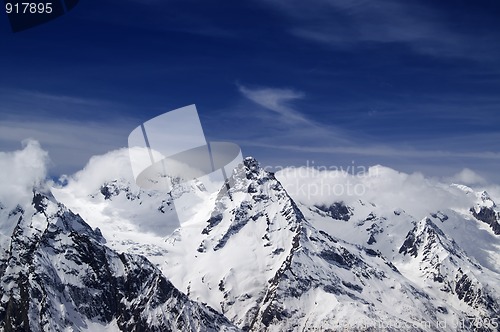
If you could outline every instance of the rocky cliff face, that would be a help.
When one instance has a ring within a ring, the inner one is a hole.
[[[2,236],[3,250],[0,263],[0,328],[5,331],[76,331],[92,329],[101,330],[107,329],[125,331],[233,331],[237,330],[221,315],[207,307],[189,300],[187,296],[178,290],[145,257],[115,252],[104,245],[105,241],[98,229],[93,230],[82,218],[55,201],[52,196],[35,191],[31,204],[19,205],[9,211],[5,206],[1,212],[2,226],[11,226],[11,233],[4,232]]]
[[[481,266],[477,261],[469,257],[465,251],[461,249],[455,241],[447,236],[431,219],[425,218],[418,223],[408,234],[405,241],[399,251],[408,258],[409,263],[417,264],[419,273],[419,279],[425,283],[434,295],[444,298],[454,299],[459,304],[455,307],[465,307],[464,311],[478,315],[482,321],[486,321],[493,317],[497,317],[500,312],[500,307],[497,296],[497,291],[494,287],[497,276]]]
[[[360,199],[344,200],[332,195],[321,202],[302,201],[290,195],[274,174],[264,171],[255,159],[247,158],[233,173],[219,191],[211,196],[193,183],[163,197],[157,193],[136,190],[127,180],[110,180],[94,190],[91,196],[71,198],[68,202],[87,213],[89,221],[100,228],[111,246],[120,252],[137,252],[149,258],[172,283],[193,301],[206,303],[244,331],[326,331],[330,330],[389,331],[463,331],[472,330],[496,331],[497,327],[492,319],[499,314],[500,262],[498,258],[500,239],[491,225],[496,212],[495,203],[485,193],[475,193],[469,188],[457,186],[449,193],[453,202],[462,194],[469,198],[466,204],[434,208],[417,218],[392,202]],[[194,217],[168,237],[156,233],[151,220],[169,219],[175,212],[173,201],[180,198],[193,203]],[[421,196],[398,197],[398,202],[419,202]],[[88,206],[97,207],[103,214],[89,213]],[[439,195],[448,195],[448,191],[439,191]]]
[[[360,202],[360,209],[337,202],[327,205],[299,206],[287,193],[274,175],[263,171],[254,159],[248,157],[229,180],[229,190],[221,190],[214,202],[206,221],[185,229],[180,229],[167,251],[164,272],[194,299],[210,303],[243,330],[256,331],[288,331],[338,329],[343,327],[353,330],[385,329],[400,330],[402,326],[414,331],[443,330],[441,324],[447,323],[447,330],[454,330],[467,315],[474,314],[484,318],[498,315],[498,297],[486,281],[493,281],[496,275],[488,274],[492,279],[474,277],[479,265],[451,240],[429,219],[418,223],[403,211],[397,209],[387,216],[377,209],[377,205]],[[441,277],[451,291],[429,291],[426,280],[438,281]],[[333,225],[328,232],[315,226],[315,217]],[[445,221],[449,217],[438,211],[434,219]],[[356,212],[371,211],[364,217]],[[335,224],[346,231],[335,231]],[[451,263],[448,267],[444,262],[446,256]]]

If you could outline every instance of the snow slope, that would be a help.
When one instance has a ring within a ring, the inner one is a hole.
[[[57,197],[80,214],[94,227],[99,227],[111,247],[119,251],[139,253],[149,258],[174,285],[194,300],[208,304],[244,330],[308,331],[341,330],[437,330],[442,331],[473,330],[478,322],[485,323],[484,330],[497,331],[493,318],[499,315],[500,236],[495,232],[499,214],[491,197],[466,187],[432,182],[418,174],[408,175],[379,166],[372,169],[363,178],[352,175],[324,173],[313,176],[284,171],[275,175],[264,171],[253,158],[246,158],[217,193],[211,194],[193,182],[170,194],[140,191],[127,177],[106,178],[99,184],[81,191],[77,180],[53,192]],[[160,222],[171,223],[176,213],[173,202],[178,198],[194,202],[192,218],[166,237]],[[362,193],[337,193],[325,189],[348,185],[350,180]]]
[[[210,308],[194,302],[178,290],[145,257],[115,252],[105,246],[105,240],[97,229],[93,230],[80,216],[73,213],[48,194],[35,190],[31,201],[21,202],[13,207],[2,205],[0,212],[0,224],[2,228],[2,250],[0,258],[0,329],[4,331],[81,331],[86,330],[135,331],[237,331],[228,320]]]

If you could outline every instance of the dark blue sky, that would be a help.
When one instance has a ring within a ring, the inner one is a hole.
[[[418,171],[437,176],[452,175],[467,166],[492,181],[499,182],[500,144],[500,4],[496,1],[373,1],[335,0],[159,1],[112,0],[82,1],[72,12],[47,24],[15,34],[10,31],[6,15],[0,15],[0,150],[14,150],[27,137],[38,139],[51,154],[53,173],[71,173],[81,168],[91,155],[126,146],[128,133],[140,123],[169,110],[196,103],[208,139],[239,142],[245,155],[253,155],[267,165],[302,165],[313,160],[320,165],[339,166],[383,164],[404,171]]]

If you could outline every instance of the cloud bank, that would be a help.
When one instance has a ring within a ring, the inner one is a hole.
[[[467,208],[475,205],[475,197],[465,194],[462,190],[450,185],[454,183],[465,184],[477,191],[486,189],[495,201],[500,201],[498,186],[487,182],[471,169],[464,169],[456,175],[440,178],[429,178],[418,172],[412,173],[404,173],[388,167],[377,165],[364,169],[343,169],[322,171],[317,168],[299,167],[292,167],[286,168],[276,173],[277,177],[294,199],[309,204],[330,204],[337,201],[352,202],[362,199],[366,203],[370,202],[392,209],[398,207],[418,218],[444,208]],[[134,182],[127,149],[120,149],[98,156],[92,157],[84,169],[68,177],[68,184],[66,189],[72,192],[77,197],[83,197],[91,193],[95,193],[104,182],[120,178]]]
[[[335,202],[344,202],[348,204],[360,200],[367,204],[373,203],[382,208],[394,209],[401,208],[419,220],[430,213],[434,213],[441,209],[450,208],[462,209],[473,206],[475,202],[475,197],[468,195],[463,191],[446,182],[426,177],[422,174],[417,172],[409,174],[379,165],[370,167],[366,171],[357,173],[341,170],[320,170],[313,168],[302,167],[298,168],[288,168],[276,173],[276,177],[280,180],[285,188],[294,199],[307,204],[325,204],[329,205]],[[477,179],[478,175],[469,170],[463,170],[467,177]],[[474,190],[481,190],[477,186]]]
[[[39,143],[33,140],[25,140],[23,143],[23,149],[11,152],[0,152],[0,202],[7,207],[11,207],[16,204],[24,202],[32,197],[33,188],[37,186],[43,185],[47,172],[47,167],[49,163],[48,153],[42,149]]]
[[[485,181],[480,175],[467,168],[452,176],[441,179],[428,178],[418,172],[409,174],[378,165],[357,173],[346,170],[320,170],[306,167],[286,168],[275,174],[293,198],[308,204],[330,204],[337,201],[351,202],[359,199],[392,208],[399,207],[416,217],[419,217],[446,207],[465,207],[474,205],[474,198],[449,184],[456,183],[470,185],[475,191],[486,190],[498,203],[500,199],[500,186]],[[21,150],[10,152],[0,152],[0,201],[3,206],[11,206],[31,199],[33,187],[43,185],[46,180],[49,155],[35,140],[25,140]],[[135,187],[129,158],[128,149],[123,148],[101,155],[92,157],[83,169],[70,176],[64,176],[60,179],[66,183],[65,190],[73,193],[74,197],[84,197],[97,192],[103,183],[117,179],[126,179]]]
[[[487,183],[485,179],[470,169],[468,168],[464,168],[464,169],[450,178],[450,181],[466,185],[483,185]]]
[[[114,150],[104,154],[92,156],[83,169],[72,175],[63,175],[60,180],[66,183],[66,187],[77,194],[83,196],[94,193],[106,182],[119,179],[123,179],[129,181],[136,189],[140,188],[135,187],[135,183],[130,162],[129,153],[127,147],[122,149]]]

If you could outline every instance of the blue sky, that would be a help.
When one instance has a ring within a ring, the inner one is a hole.
[[[53,174],[70,173],[82,168],[90,156],[126,146],[128,134],[139,124],[161,113],[190,104],[196,103],[207,137],[212,140],[234,141],[241,146],[245,155],[253,155],[265,165],[302,165],[314,161],[316,165],[338,166],[382,164],[405,172],[420,171],[432,176],[448,176],[468,167],[490,181],[499,182],[500,142],[500,6],[496,1],[439,1],[271,0],[217,1],[103,0],[98,2],[82,0],[73,11],[47,24],[15,34],[10,31],[6,15],[0,15],[0,151],[19,149],[21,140],[29,137],[37,139],[50,154]]]

